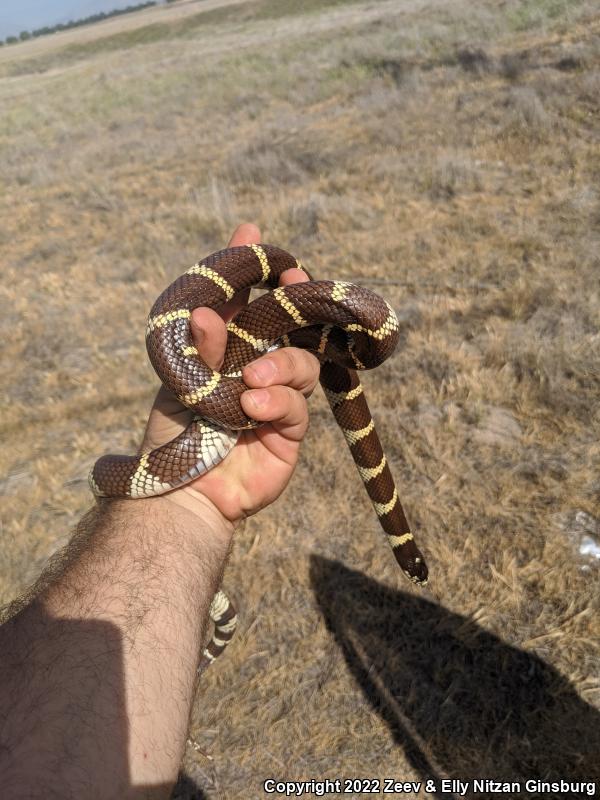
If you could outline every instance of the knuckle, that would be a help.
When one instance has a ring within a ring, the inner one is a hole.
[[[284,395],[286,404],[290,407],[297,406],[300,395],[299,395],[298,391],[287,385],[283,387],[284,391]]]
[[[306,355],[309,360],[310,368],[311,373],[314,380],[317,381],[320,374],[321,364],[318,359],[313,353],[307,352]]]
[[[286,374],[289,374],[290,377],[293,376],[297,369],[298,364],[297,361],[297,351],[291,348],[285,348],[280,351],[281,366]]]
[[[298,391],[289,386],[283,386],[282,400],[287,412],[292,414],[295,416],[299,416],[306,412],[306,400],[302,394]]]
[[[281,351],[282,357],[282,365],[285,369],[285,374],[291,379],[299,380],[304,383],[308,380],[315,379],[318,375],[320,370],[320,366],[317,358],[311,353],[300,348],[286,348]]]

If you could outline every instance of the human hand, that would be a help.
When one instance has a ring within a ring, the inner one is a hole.
[[[208,502],[227,520],[235,525],[274,501],[282,492],[289,481],[297,462],[299,447],[308,427],[307,399],[314,389],[319,377],[319,362],[312,354],[297,348],[284,348],[261,357],[244,368],[241,376],[249,389],[240,396],[241,405],[247,415],[266,424],[256,429],[242,431],[238,442],[225,460],[207,473],[183,487],[168,493],[164,497],[204,518]],[[250,290],[239,293],[217,311],[207,308],[194,309],[191,318],[192,338],[201,356],[210,367],[219,370],[227,342],[226,324],[247,304]],[[142,446],[143,452],[155,448],[174,438],[191,422],[192,414],[164,387],[160,388],[150,414]],[[229,243],[229,247],[260,242],[260,231],[255,225],[243,224],[237,228]],[[281,275],[280,286],[309,280],[305,272],[298,269],[289,269]]]

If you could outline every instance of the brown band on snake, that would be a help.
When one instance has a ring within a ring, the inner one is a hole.
[[[321,367],[320,380],[334,415],[344,434],[368,494],[399,565],[411,580],[423,584],[427,578],[427,570],[423,557],[415,543],[398,496],[397,491],[378,436],[358,376],[354,370],[345,369],[327,360]]]
[[[266,352],[282,346],[299,346],[313,351],[321,361],[320,380],[335,417],[344,434],[380,522],[400,566],[411,581],[424,586],[428,569],[411,533],[355,370],[375,367],[391,355],[398,341],[398,322],[392,308],[368,289],[339,281],[311,281],[279,288],[280,273],[301,264],[287,252],[267,244],[229,248],[213,254],[176,279],[156,300],[149,315],[146,337],[149,358],[164,385],[195,415],[187,429],[169,443],[139,456],[104,456],[96,462],[89,477],[92,490],[99,496],[143,497],[161,494],[190,482],[220,462],[235,445],[239,431],[260,425],[243,413],[238,399],[247,388],[241,378],[242,367]],[[273,289],[244,308],[228,326],[228,341],[221,373],[210,368],[199,356],[190,333],[190,312],[199,305],[217,309],[240,291],[253,286]],[[234,631],[220,630],[216,621],[215,637],[203,655],[204,666],[221,653]],[[220,614],[225,613],[225,595],[218,593]]]

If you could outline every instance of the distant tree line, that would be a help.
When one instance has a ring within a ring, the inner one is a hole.
[[[0,46],[7,44],[12,44],[35,37],[46,35],[76,27],[102,21],[111,17],[141,10],[158,4],[157,0],[151,0],[135,5],[130,5],[121,9],[117,9],[107,12],[102,12],[80,19],[62,24],[58,24],[53,26],[46,26],[30,31],[23,31],[17,36],[9,36],[4,40],[0,39]],[[172,2],[175,0],[167,0],[167,2]]]

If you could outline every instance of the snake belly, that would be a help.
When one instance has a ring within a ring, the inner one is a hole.
[[[293,256],[276,246],[257,244],[223,249],[191,267],[161,294],[152,307],[145,332],[148,357],[162,382],[193,414],[191,423],[179,436],[162,446],[136,456],[104,455],[94,464],[88,480],[96,496],[132,498],[159,495],[186,484],[218,465],[233,448],[241,431],[261,425],[244,414],[238,398],[247,388],[241,377],[242,368],[260,355],[283,346],[303,347],[313,352],[321,362],[320,381],[335,418],[345,438],[376,513],[400,568],[411,581],[422,586],[427,582],[428,569],[411,533],[356,370],[375,368],[393,353],[399,337],[398,321],[390,304],[368,289],[340,281],[310,281],[279,288],[279,277],[287,268],[304,268]],[[203,305],[216,310],[240,291],[252,287],[272,289],[248,305],[227,326],[227,346],[221,371],[212,370],[200,357],[191,337],[190,318],[193,309]],[[221,592],[214,599],[210,615],[222,635],[204,651],[204,665],[211,662],[227,644],[235,627],[235,610],[227,607]]]

